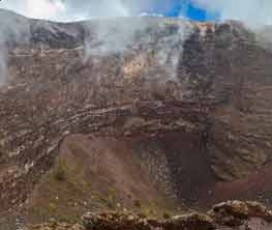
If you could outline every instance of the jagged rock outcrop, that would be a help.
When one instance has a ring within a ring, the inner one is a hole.
[[[123,230],[127,229],[148,230],[158,229],[167,230],[183,229],[190,230],[223,230],[242,229],[252,229],[267,230],[272,228],[271,220],[272,221],[271,211],[268,211],[265,207],[258,203],[249,202],[245,203],[236,201],[231,201],[233,202],[222,203],[213,207],[211,211],[207,212],[207,214],[194,213],[190,214],[186,214],[179,216],[175,216],[162,221],[134,215],[129,213],[104,213],[100,214],[88,213],[83,216],[83,224],[79,225],[59,224],[55,222],[38,226],[30,227],[30,229],[37,229],[42,230],[47,229],[49,230],[54,229],[61,230],[65,229],[76,230],[99,230],[103,229],[108,230]]]
[[[145,147],[151,143],[157,147],[166,160],[165,167],[169,175],[172,195],[180,200],[187,200],[193,201],[212,198],[218,181],[231,181],[246,177],[270,165],[271,133],[271,89],[272,56],[270,50],[264,50],[256,40],[254,34],[235,22],[229,22],[222,24],[199,24],[170,19],[150,18],[135,18],[131,19],[135,25],[141,25],[124,37],[120,37],[130,24],[121,19],[111,22],[84,22],[65,24],[26,19],[15,16],[29,31],[23,38],[9,44],[8,65],[8,82],[0,88],[0,208],[4,210],[17,206],[26,201],[41,177],[51,168],[58,153],[58,148],[66,137],[73,134],[91,134],[131,141]],[[110,49],[112,45],[119,46],[118,39],[125,43],[120,49]],[[160,166],[155,163],[155,169],[150,170],[151,178]],[[109,44],[104,38],[111,37]],[[258,192],[262,190],[260,185]]]

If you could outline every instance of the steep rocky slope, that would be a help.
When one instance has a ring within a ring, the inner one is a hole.
[[[269,193],[271,189],[271,119],[272,53],[257,42],[255,35],[236,22],[229,22],[222,24],[201,24],[177,20],[148,17],[73,23],[66,24],[27,19],[7,12],[2,12],[10,23],[0,28],[10,32],[4,40],[8,46],[8,78],[0,89],[0,211],[12,211],[27,202],[31,207],[41,200],[47,203],[43,189],[59,158],[71,167],[81,167],[83,172],[79,179],[88,184],[89,177],[94,184],[94,189],[102,193],[105,185],[114,188],[121,197],[132,194],[133,200],[148,200],[152,196],[156,202],[174,200],[179,204],[200,202],[204,204],[230,198],[256,198],[257,193]],[[231,192],[221,197],[224,188],[229,188]],[[96,167],[101,167],[107,181]],[[263,183],[256,183],[261,178],[267,178]],[[19,28],[10,26],[15,20]],[[139,186],[136,190],[131,179]],[[50,193],[56,195],[57,187]],[[100,156],[98,160],[94,157],[98,152]],[[129,176],[121,179],[124,174]]]

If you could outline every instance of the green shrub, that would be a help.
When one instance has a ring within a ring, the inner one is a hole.
[[[54,178],[58,181],[64,181],[66,176],[66,171],[65,162],[63,161],[59,161],[56,166],[55,170],[54,171]]]
[[[140,208],[142,205],[140,200],[134,200],[134,205],[136,208]]]
[[[163,218],[166,219],[170,219],[171,216],[170,215],[168,212],[164,212],[163,214]]]

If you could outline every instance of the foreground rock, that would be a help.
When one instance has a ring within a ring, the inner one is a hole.
[[[36,226],[29,227],[27,230],[86,230],[156,230],[215,230],[256,230],[254,229],[263,230],[267,230],[272,229],[272,212],[268,210],[260,204],[255,202],[249,202],[229,201],[231,202],[222,203],[215,206],[211,210],[204,214],[196,213],[189,214],[187,215],[175,216],[166,220],[159,220],[151,219],[141,216],[128,213],[115,213],[117,212],[97,214],[89,213],[83,216],[83,225],[75,225],[52,223]]]

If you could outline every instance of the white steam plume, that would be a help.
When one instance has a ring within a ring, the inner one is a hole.
[[[86,38],[85,43],[86,52],[87,58],[92,55],[97,55],[101,56],[110,54],[114,53],[123,52],[127,49],[129,45],[132,45],[134,38],[135,32],[138,30],[144,30],[145,26],[144,22],[138,18],[139,19],[131,19],[121,20],[123,19],[105,20],[97,21],[94,28],[88,27],[88,24],[86,24],[87,31],[88,29],[92,35],[88,38]]]
[[[29,39],[30,27],[28,22],[26,18],[19,16],[15,15],[11,16],[9,12],[1,12],[0,15],[0,86],[6,83],[8,74],[7,71],[7,59],[8,45],[17,44],[27,44]]]
[[[193,25],[182,20],[175,20],[163,19],[156,17],[149,17],[147,18],[139,17],[125,19],[103,20],[95,24],[97,28],[89,27],[92,34],[85,44],[85,60],[100,61],[101,59],[97,58],[114,54],[120,54],[124,57],[128,54],[136,54],[137,58],[133,59],[132,63],[126,70],[130,69],[131,66],[136,69],[144,65],[143,62],[147,62],[148,55],[152,54],[152,62],[150,70],[151,70],[153,65],[162,70],[163,74],[160,75],[152,74],[148,75],[151,79],[170,80],[177,81],[177,69],[183,50],[183,45],[187,38],[193,31]],[[96,57],[95,59],[88,59],[94,56]]]

